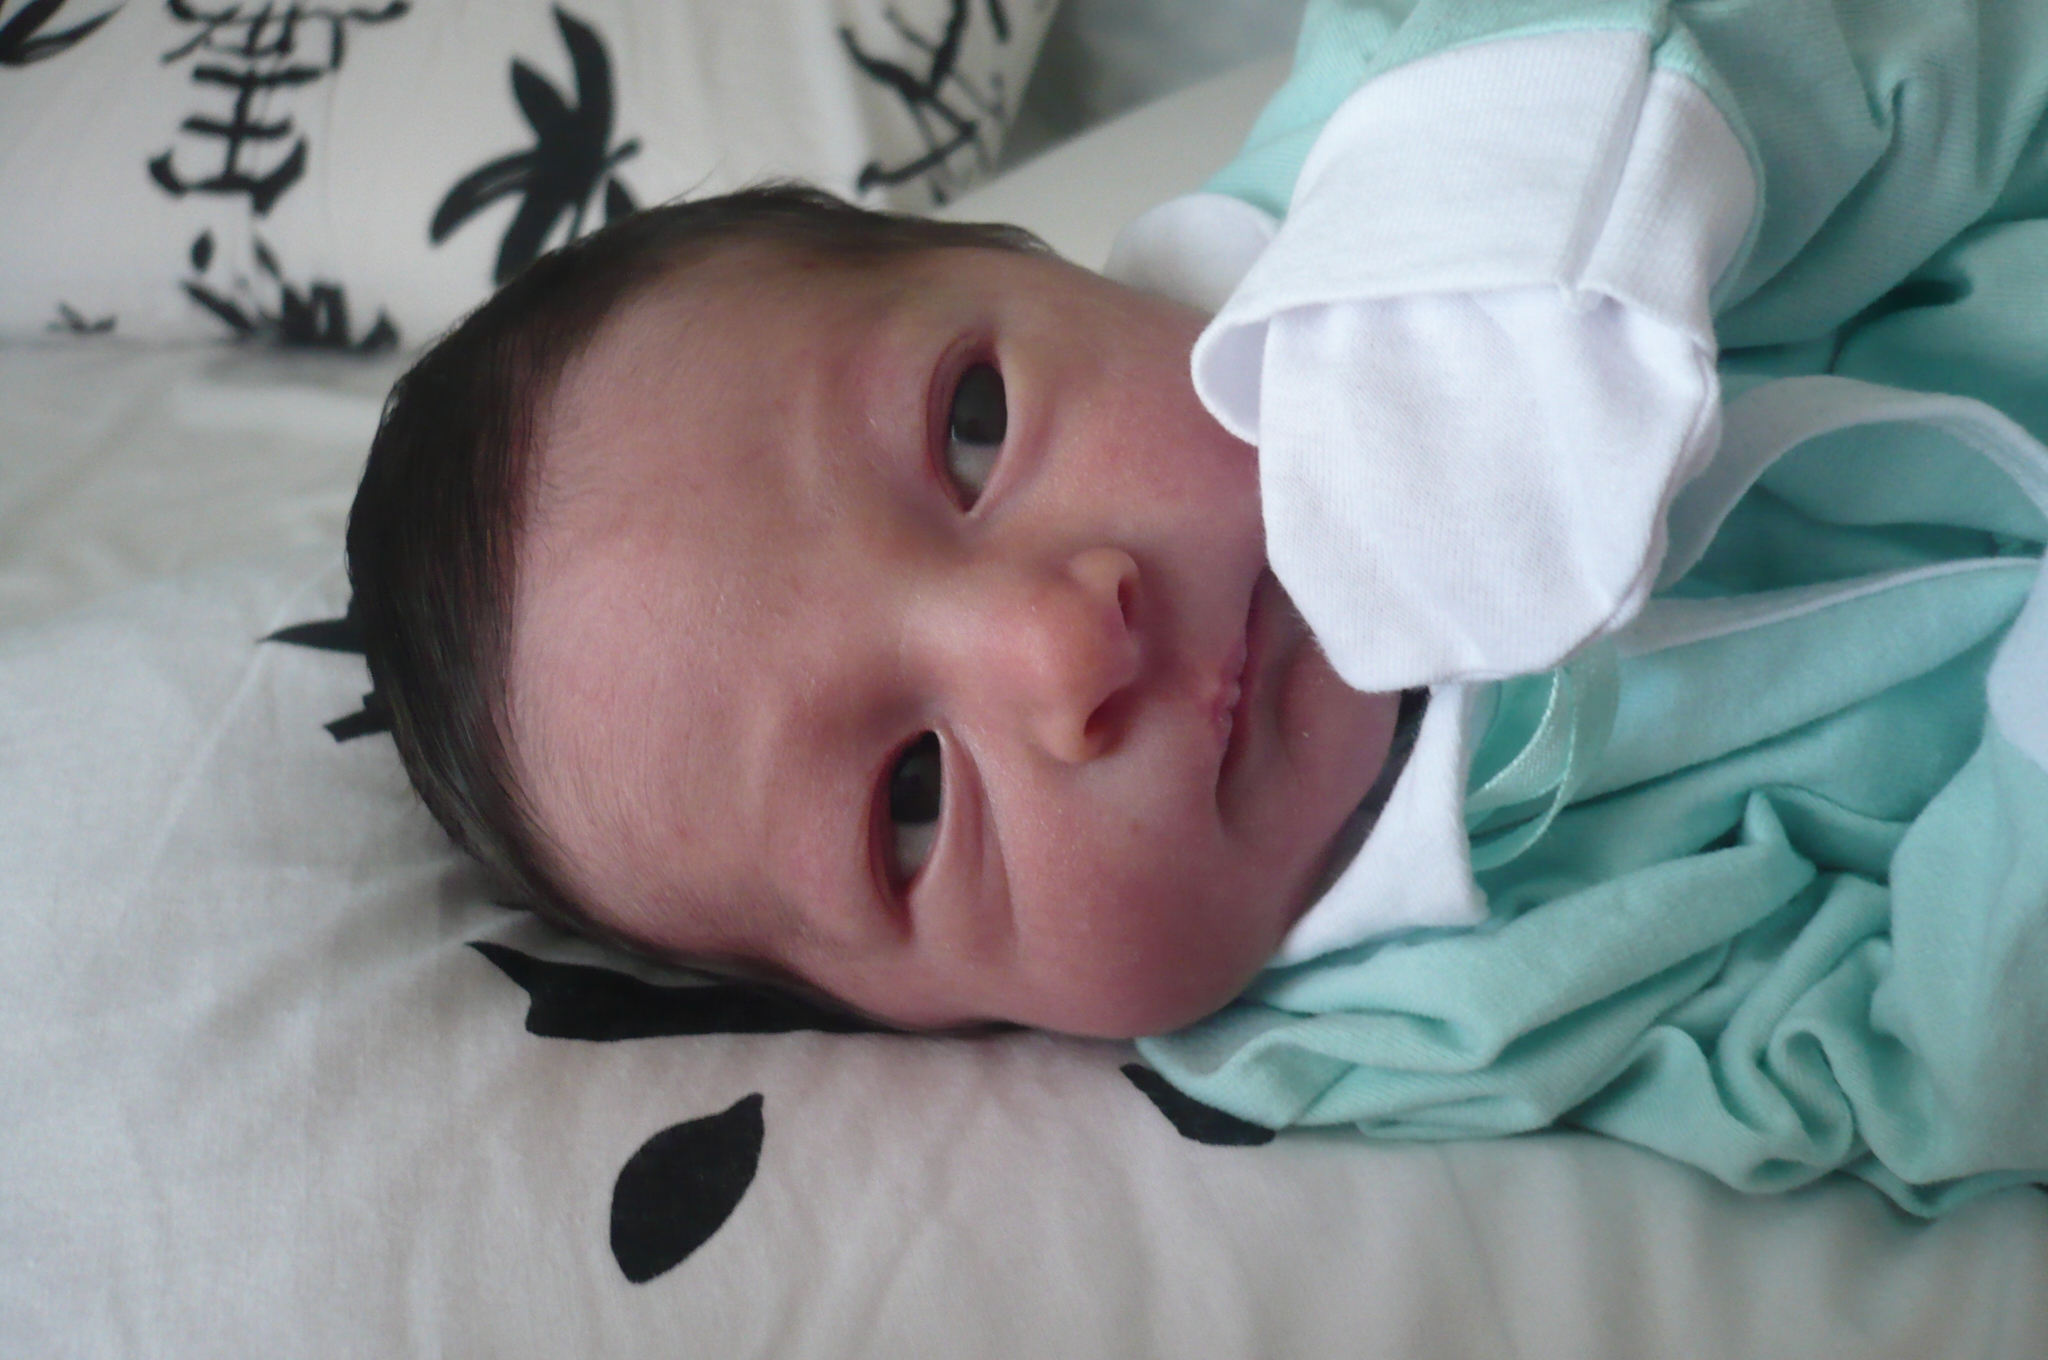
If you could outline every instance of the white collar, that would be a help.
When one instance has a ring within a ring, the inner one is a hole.
[[[1374,827],[1356,855],[1322,897],[1296,923],[1269,964],[1287,966],[1392,933],[1420,927],[1467,927],[1486,919],[1486,902],[1474,879],[1464,818],[1465,793],[1477,703],[1485,686],[1445,685],[1434,688],[1412,751]]]

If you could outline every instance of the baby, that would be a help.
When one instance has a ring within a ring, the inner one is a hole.
[[[1181,1091],[1266,1126],[1342,1122],[1395,1138],[1500,1134],[1571,1122],[1652,1147],[1750,1189],[1783,1189],[1843,1167],[1920,1213],[2047,1172],[2048,976],[2048,400],[2041,224],[2048,207],[2048,10],[1915,6],[1314,0],[1295,72],[1211,190],[1162,206],[1121,238],[1108,281],[1059,262],[1019,231],[865,213],[799,188],[761,189],[634,216],[540,261],[429,352],[393,393],[349,524],[349,561],[374,676],[416,788],[455,838],[556,918],[643,952],[807,988],[907,1028],[996,1020],[1126,1037]]]
[[[350,555],[401,749],[428,804],[463,844],[570,920],[664,958],[724,964],[798,980],[886,1021],[923,1027],[997,1018],[1089,1035],[1159,1033],[1215,1010],[1246,985],[1302,912],[1387,756],[1399,696],[1360,694],[1337,680],[1265,565],[1254,452],[1220,428],[1193,396],[1186,356],[1205,318],[1059,261],[1019,231],[863,213],[810,190],[771,188],[656,210],[574,244],[514,283],[424,358],[396,392],[353,517]],[[453,542],[482,559],[466,571],[441,546]]]

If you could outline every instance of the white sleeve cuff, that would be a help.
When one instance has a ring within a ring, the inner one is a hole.
[[[1287,218],[1195,347],[1192,374],[1206,406],[1232,432],[1259,445],[1269,556],[1346,682],[1374,691],[1543,670],[1636,612],[1657,570],[1665,506],[1714,449],[1718,395],[1709,293],[1747,232],[1756,194],[1746,155],[1711,100],[1684,78],[1650,71],[1648,38],[1632,31],[1590,31],[1481,44],[1433,57],[1367,83],[1333,116],[1304,165]]]
[[[1221,308],[1277,233],[1278,222],[1267,213],[1239,199],[1215,193],[1199,192],[1177,197],[1152,208],[1124,227],[1114,239],[1103,272],[1111,279],[1213,315]]]
[[[1474,879],[1464,814],[1477,694],[1467,687],[1447,686],[1433,691],[1413,748],[1378,819],[1354,859],[1288,933],[1269,966],[1284,967],[1374,939],[1414,928],[1472,927],[1487,918],[1486,902]]]

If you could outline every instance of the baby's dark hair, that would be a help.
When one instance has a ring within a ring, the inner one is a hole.
[[[441,826],[524,904],[567,928],[633,950],[642,946],[602,923],[566,888],[558,861],[515,782],[505,715],[517,544],[526,512],[537,430],[567,365],[590,343],[606,318],[658,279],[675,278],[721,248],[758,242],[858,266],[930,249],[975,248],[1048,253],[1043,243],[1024,229],[864,210],[807,185],[776,183],[634,213],[536,260],[425,352],[392,388],[347,523],[347,567],[371,675],[412,785]]]

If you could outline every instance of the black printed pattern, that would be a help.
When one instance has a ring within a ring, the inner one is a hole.
[[[344,615],[338,618],[312,621],[283,628],[260,640],[333,652],[363,656],[364,648],[360,620],[352,601]],[[323,725],[337,743],[390,730],[390,714],[381,697],[373,690],[364,695],[360,709]]]
[[[602,192],[604,217],[607,223],[635,210],[634,198],[614,169],[641,149],[637,137],[612,147],[614,97],[611,64],[601,38],[591,26],[557,6],[553,16],[572,65],[575,92],[570,99],[524,61],[513,59],[510,79],[514,99],[534,135],[531,147],[490,160],[455,184],[438,205],[429,227],[429,241],[438,246],[476,214],[502,198],[518,195],[521,206],[501,239],[493,282],[505,283],[547,248],[559,227],[566,225],[564,241],[580,237],[591,202]]]
[[[883,13],[900,41],[914,51],[917,68],[870,53],[847,26],[839,29],[842,44],[859,72],[900,98],[927,149],[921,154],[894,165],[871,160],[859,173],[855,187],[861,193],[878,186],[895,186],[921,180],[935,204],[943,204],[996,162],[996,136],[1007,120],[1007,99],[1000,73],[991,74],[987,88],[979,88],[959,67],[962,47],[975,6],[973,0],[949,0],[948,15],[936,36],[918,32],[892,4]],[[1001,0],[982,0],[997,43],[1008,43],[1011,29]]]
[[[645,1283],[673,1269],[711,1237],[736,1209],[755,1178],[765,1137],[764,1096],[755,1092],[720,1113],[670,1126],[649,1137],[624,1165],[615,1180],[610,1220],[610,1248],[621,1271],[632,1284]],[[739,985],[710,981],[698,986],[662,987],[608,969],[544,961],[501,945],[478,941],[471,945],[529,994],[526,1030],[538,1036],[602,1042],[651,1037],[719,1033],[780,1033],[809,1028],[846,1033],[868,1027],[842,1014]]]
[[[380,310],[376,321],[361,338],[354,338],[344,287],[335,282],[316,280],[300,286],[289,281],[270,246],[259,236],[255,237],[253,251],[260,278],[238,277],[221,289],[203,280],[216,256],[211,232],[202,232],[189,251],[195,278],[182,282],[183,291],[228,327],[237,340],[271,339],[282,345],[368,354],[392,348],[398,344],[398,331],[388,315]]]
[[[0,68],[18,68],[58,56],[80,43],[107,22],[121,6],[117,5],[69,27],[49,32],[43,31],[57,16],[67,0],[27,0],[10,16],[0,21]],[[4,4],[0,4],[0,13],[4,13]]]
[[[397,329],[383,311],[361,338],[353,335],[345,287],[329,279],[292,283],[273,249],[252,229],[304,178],[310,145],[289,111],[289,97],[332,76],[344,66],[350,28],[391,24],[410,13],[410,0],[388,0],[380,8],[275,2],[206,6],[190,0],[166,0],[167,12],[189,35],[161,56],[163,64],[187,64],[201,106],[179,124],[180,141],[147,162],[148,175],[160,190],[177,199],[195,194],[223,200],[223,211],[243,213],[252,233],[256,274],[219,280],[208,276],[216,259],[215,232],[203,229],[187,249],[194,276],[181,283],[186,296],[222,323],[234,339],[265,339],[292,346],[368,353],[397,345]]]
[[[322,159],[350,128],[323,129],[321,110],[355,106],[333,92],[352,66],[397,55],[415,26],[441,20],[411,0],[0,0],[0,72],[61,59],[132,8],[113,43],[145,43],[138,56],[167,72],[175,104],[132,165],[152,194],[184,204],[174,244],[162,257],[181,307],[226,338],[358,354],[403,344],[386,299],[363,293],[392,285],[331,277],[336,269],[278,223],[301,221],[298,196],[327,192]],[[643,199],[629,174],[643,153],[642,129],[620,127],[620,74],[604,36],[591,20],[547,0],[506,0],[507,16],[551,15],[568,76],[545,76],[537,54],[472,49],[448,54],[449,59],[508,71],[511,101],[526,134],[475,158],[439,197],[425,224],[424,258],[504,202],[511,215],[497,219],[492,281],[502,283],[549,248],[632,212]],[[1015,43],[1014,0],[895,0],[852,7],[836,38],[859,82],[880,95],[890,148],[832,187],[846,193],[922,191],[933,204],[948,202],[994,164],[1013,94],[989,56]],[[101,337],[127,325],[128,308],[76,293],[47,299],[42,326],[51,333]]]
[[[471,946],[529,994],[526,1030],[536,1036],[599,1042],[726,1033],[765,1034],[810,1031],[845,1034],[889,1032],[850,1013],[809,1003],[794,996],[744,984],[712,980],[681,986],[655,985],[611,969],[541,960],[498,944],[477,940]]]
[[[669,1271],[710,1239],[736,1209],[755,1178],[766,1133],[761,1093],[746,1095],[723,1112],[670,1126],[647,1140],[627,1161],[615,1181],[608,1238],[615,1260],[630,1283],[643,1284]]]
[[[49,323],[48,329],[75,335],[102,335],[111,333],[117,324],[114,314],[99,318],[88,318],[67,303],[60,301],[57,305],[57,318]]]
[[[152,159],[147,168],[159,186],[175,197],[193,193],[244,198],[256,217],[262,217],[304,176],[309,148],[290,115],[270,116],[280,95],[318,82],[342,68],[349,25],[385,24],[409,12],[408,0],[393,0],[377,10],[263,2],[250,7],[237,3],[209,9],[186,0],[166,0],[171,16],[194,32],[188,40],[162,55],[163,63],[191,62],[191,80],[202,92],[227,94],[229,106],[220,109],[217,94],[180,124],[183,135],[199,144],[193,154],[208,167],[194,174],[179,169],[176,147]]]
[[[711,980],[680,986],[659,986],[607,968],[547,961],[487,940],[470,944],[530,997],[524,1028],[535,1036],[595,1042],[667,1037],[814,1031],[837,1034],[890,1032],[852,1015],[750,985]],[[611,1246],[622,1272],[634,1283],[644,1283],[678,1264],[712,1235],[737,1206],[756,1171],[762,1138],[760,1097],[757,1093],[721,1114],[667,1128],[646,1141],[622,1169],[614,1188]],[[1151,1069],[1128,1063],[1121,1071],[1185,1139],[1211,1146],[1257,1146],[1274,1140],[1275,1132],[1202,1104],[1171,1088]]]
[[[1276,1135],[1274,1131],[1201,1103],[1172,1087],[1155,1071],[1140,1064],[1123,1064],[1121,1071],[1134,1087],[1147,1097],[1182,1136],[1192,1141],[1214,1146],[1258,1146],[1272,1141]]]

